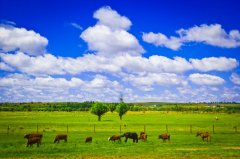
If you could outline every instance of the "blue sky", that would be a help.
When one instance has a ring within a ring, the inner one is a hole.
[[[112,102],[118,101],[120,94],[124,94],[124,100],[129,102],[152,101],[175,102],[187,102],[240,101],[240,71],[239,67],[240,51],[240,32],[239,23],[240,15],[238,11],[239,2],[231,0],[225,1],[155,1],[151,0],[145,1],[117,1],[113,0],[105,1],[77,1],[69,0],[53,1],[1,0],[0,8],[0,102],[58,101],[79,101],[94,100]]]

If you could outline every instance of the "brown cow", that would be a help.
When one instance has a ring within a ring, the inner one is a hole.
[[[40,145],[42,140],[43,135],[42,134],[34,133],[29,133],[31,134],[27,134],[23,137],[29,140],[30,139],[36,137],[40,138]]]
[[[109,136],[108,141],[114,141],[115,143],[115,140],[118,140],[118,142],[121,142],[121,135],[114,135],[110,137]]]
[[[197,132],[196,136],[200,136],[204,142],[205,137],[206,139],[207,137],[207,143],[209,139],[210,143],[211,141],[211,136],[209,132]]]
[[[92,141],[92,137],[89,136],[85,138],[85,143],[93,142]]]
[[[144,132],[140,132],[139,140],[141,140],[146,141],[147,139],[147,134]]]
[[[55,144],[56,142],[59,143],[60,141],[61,140],[65,140],[63,141],[67,142],[67,137],[69,137],[65,134],[58,134],[60,135],[56,135],[54,142]]]
[[[166,134],[163,134],[159,135],[159,139],[161,139],[165,142],[167,139],[170,143],[170,135],[165,133]]]
[[[27,147],[30,145],[31,148],[32,146],[32,145],[36,143],[38,148],[39,146],[39,145],[41,142],[41,138],[39,137],[31,137],[33,138],[29,138],[27,144],[26,148]]]

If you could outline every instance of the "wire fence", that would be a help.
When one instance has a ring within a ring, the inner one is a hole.
[[[125,132],[133,131],[140,132],[149,132],[182,133],[191,133],[189,134],[195,133],[199,131],[207,131],[213,133],[239,133],[238,128],[238,126],[226,125],[207,125],[209,126],[195,125],[190,124],[188,125],[184,124],[170,125],[172,124],[153,125],[149,125],[145,124],[141,125],[127,125],[123,124],[117,125],[118,124],[110,125],[105,125],[91,124],[82,126],[80,125],[65,124],[61,125],[62,124],[52,125],[46,126],[46,124],[33,124],[29,126],[13,125],[6,125],[6,126],[5,130],[3,126],[0,129],[0,134],[8,134],[6,135],[15,134],[20,134],[33,133],[31,132],[38,133],[67,133],[65,134],[72,133],[95,133],[93,134],[105,132],[113,133],[117,133],[121,134]]]

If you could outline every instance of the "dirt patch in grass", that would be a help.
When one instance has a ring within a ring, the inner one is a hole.
[[[229,149],[240,150],[240,146],[235,146],[237,147],[224,147],[224,149]]]
[[[209,148],[178,148],[175,150],[183,150],[194,151],[203,150],[207,150]]]

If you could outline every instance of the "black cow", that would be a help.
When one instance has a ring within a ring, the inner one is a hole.
[[[122,137],[125,137],[125,142],[127,142],[128,138],[133,139],[133,143],[134,142],[138,143],[138,136],[136,132],[127,132],[123,134]]]

